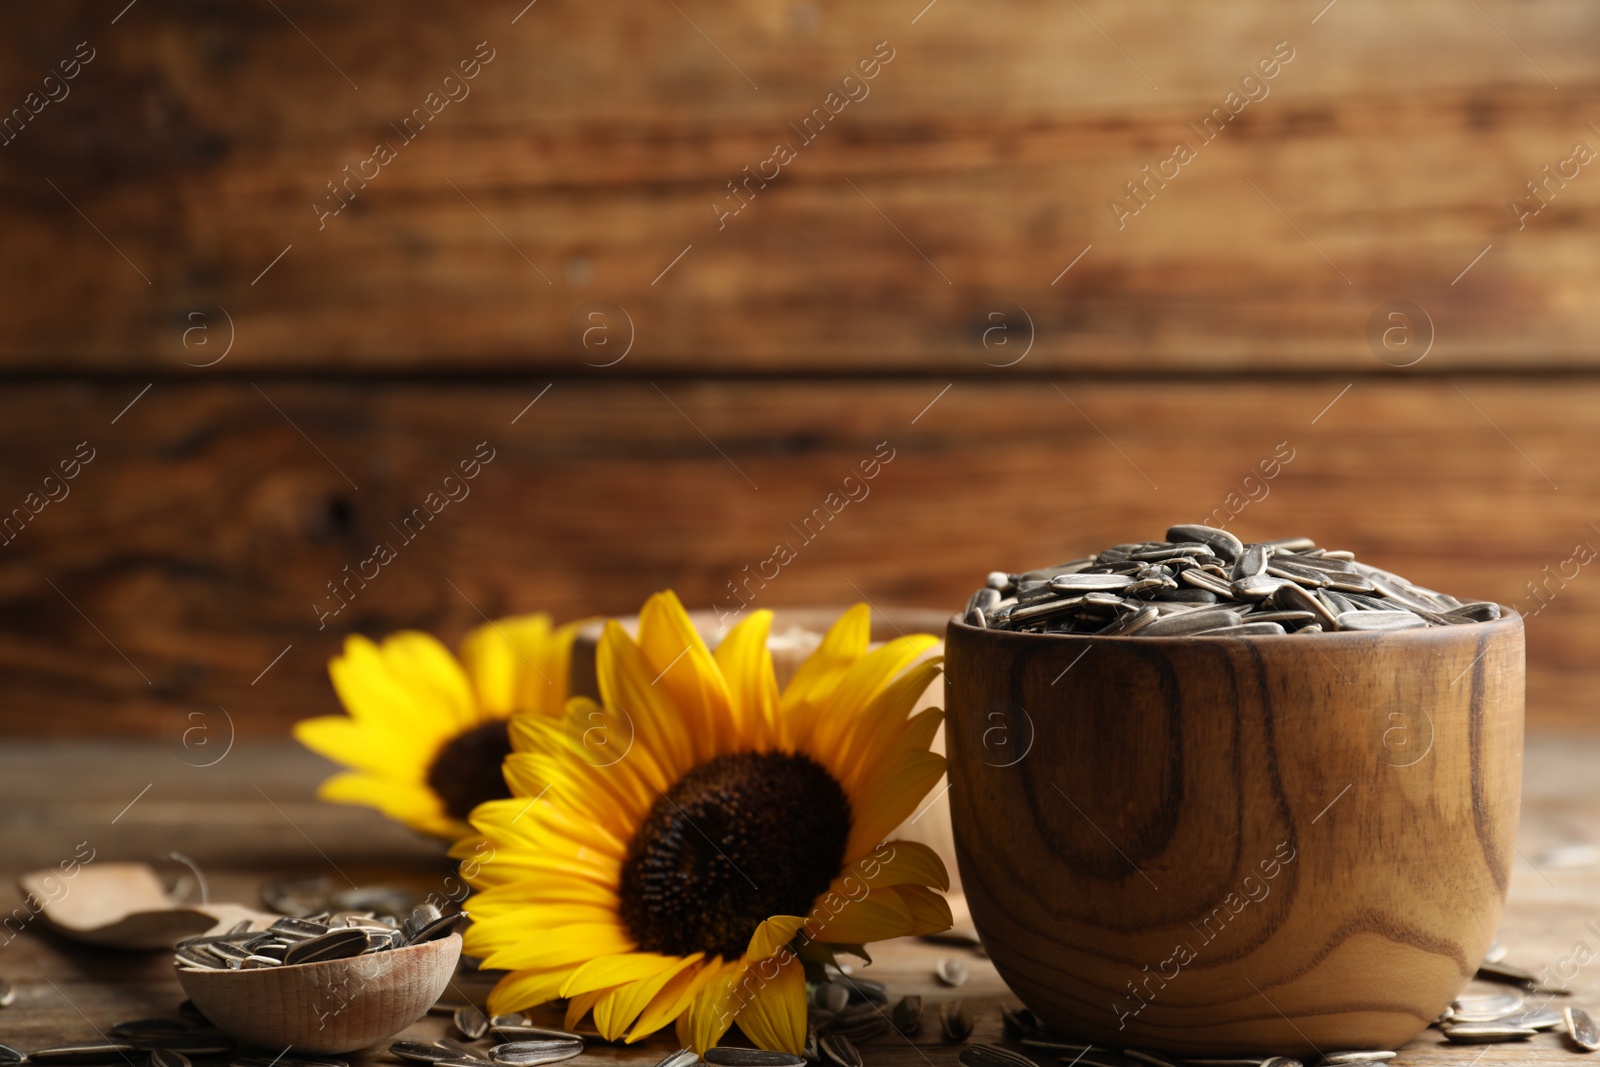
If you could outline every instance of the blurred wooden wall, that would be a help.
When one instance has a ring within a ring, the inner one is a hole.
[[[959,605],[989,568],[1026,568],[1210,516],[1249,538],[1306,533],[1443,589],[1542,610],[1529,622],[1530,718],[1537,726],[1589,727],[1600,690],[1599,528],[1600,10],[1577,0],[1349,0],[1236,4],[786,0],[486,3],[114,0],[40,6],[11,14],[0,44],[0,509],[0,729],[7,733],[166,735],[225,708],[241,733],[264,735],[333,706],[323,667],[345,634],[417,626],[455,637],[487,615],[545,608],[563,617],[633,610],[649,591],[673,585],[692,607],[793,604]],[[476,455],[469,494],[403,534],[402,521]],[[383,544],[395,555],[339,612],[327,591]],[[782,543],[795,555],[765,587],[744,582]],[[872,481],[844,481],[876,457]]]

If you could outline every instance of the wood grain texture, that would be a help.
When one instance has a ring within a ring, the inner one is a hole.
[[[255,902],[262,882],[289,876],[324,875],[343,887],[342,874],[363,885],[402,885],[422,894],[442,891],[449,871],[438,847],[365,810],[315,803],[311,791],[329,765],[294,745],[241,743],[220,765],[206,769],[185,766],[161,743],[13,742],[0,747],[0,821],[7,847],[0,859],[0,913],[21,905],[12,888],[18,871],[56,863],[87,837],[99,849],[96,861],[147,860],[178,847],[206,873],[213,899]],[[1553,847],[1595,840],[1600,826],[1600,781],[1593,773],[1600,743],[1593,739],[1530,739],[1519,850],[1540,866],[1515,858],[1502,932],[1513,960],[1572,992],[1572,1003],[1593,1005],[1600,997],[1594,967],[1571,967],[1575,941],[1597,944],[1587,926],[1600,885],[1600,866],[1546,866],[1545,853]],[[97,952],[56,939],[32,924],[0,950],[0,968],[19,993],[17,1003],[3,1013],[7,1044],[26,1051],[87,1037],[121,1020],[171,1016],[183,995],[169,962],[159,954]],[[1003,1042],[998,1005],[1014,1001],[988,959],[915,940],[875,945],[873,964],[858,973],[887,983],[893,995],[921,994],[930,1017],[911,1041],[889,1034],[862,1047],[869,1063],[882,1067],[955,1067],[957,1047],[941,1042],[930,1015],[943,1000],[959,995],[970,1004],[976,1025],[972,1040]],[[1488,1051],[1483,1061],[1532,1067],[1569,1067],[1578,1061],[1556,1033]],[[630,1047],[592,1046],[584,1063],[649,1067],[677,1048],[669,1033]],[[1399,1067],[1456,1067],[1473,1058],[1429,1029],[1402,1050]],[[949,955],[964,958],[972,975],[960,990],[950,990],[934,980],[934,964]],[[448,1019],[429,1016],[403,1035],[428,1040],[451,1033]],[[379,1050],[347,1057],[358,1067],[392,1062]],[[462,985],[451,996],[481,995],[482,984]],[[112,824],[134,796],[153,782],[152,789]],[[559,1025],[558,1012],[542,1017]]]
[[[1185,1053],[1309,1056],[1335,1048],[1399,1048],[1426,1027],[1470,981],[1498,926],[1509,881],[1520,798],[1523,739],[1523,629],[1518,617],[1499,622],[1378,635],[1336,634],[1274,638],[1077,638],[984,631],[952,620],[947,636],[947,735],[956,848],[972,918],[996,967],[1012,989],[1055,1029],[1104,1043]]]
[[[1393,381],[1187,382],[1166,388],[1112,381],[860,382],[843,391],[824,381],[587,383],[551,379],[464,384],[161,381],[117,419],[147,383],[12,384],[0,399],[3,517],[85,440],[97,456],[0,551],[0,729],[7,733],[159,735],[175,744],[191,726],[274,736],[296,719],[337,710],[324,668],[346,635],[419,626],[453,641],[486,616],[545,609],[562,618],[636,611],[651,592],[672,586],[694,610],[850,603],[957,610],[990,569],[1041,566],[1240,506],[1228,528],[1250,540],[1304,532],[1438,590],[1507,602],[1529,616],[1530,718],[1537,725],[1593,726],[1600,587],[1578,547],[1600,548],[1590,503],[1600,496],[1598,386],[1585,381]],[[484,440],[497,452],[469,488],[407,541],[399,527]],[[319,629],[319,613],[339,606],[327,586],[360,568],[379,542],[393,542],[398,556]],[[1294,456],[1266,480],[1259,468],[1286,441]],[[797,553],[770,581],[775,544]],[[875,479],[859,477],[886,441]]]
[[[960,374],[1011,360],[1031,335],[1030,365],[1049,368],[1380,369],[1363,336],[1370,314],[1389,299],[1412,298],[1429,311],[1439,342],[1424,368],[1595,366],[1596,177],[1569,161],[1536,216],[1519,219],[1511,205],[1582,144],[1597,150],[1599,21],[1581,0],[1472,4],[1346,0],[1331,10],[1250,3],[1221,12],[1170,1],[1133,10],[1103,0],[861,8],[826,0],[638,5],[623,16],[569,0],[521,4],[394,2],[377,18],[358,4],[141,4],[116,19],[122,0],[79,0],[20,11],[0,50],[0,116],[23,103],[85,41],[95,58],[1,146],[0,364],[31,370],[180,370],[235,346],[219,370],[541,368],[579,372],[622,351],[584,349],[571,326],[594,300],[614,306],[608,329],[637,341],[618,372],[945,369]],[[1292,56],[1210,143],[1192,132],[1281,41]],[[1109,206],[1182,140],[1197,153],[1129,219]],[[402,124],[483,41],[494,58],[418,131]],[[732,219],[730,184],[763,167],[781,142],[797,153]],[[840,92],[858,95],[807,142],[799,125]],[[396,157],[332,196],[382,142]],[[842,85],[881,45],[892,58],[870,81]]]

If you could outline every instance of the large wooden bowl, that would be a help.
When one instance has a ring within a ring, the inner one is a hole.
[[[447,937],[402,948],[345,959],[247,970],[178,970],[178,980],[191,1000],[212,1023],[235,1039],[277,1052],[292,1044],[294,1052],[339,1053],[365,1048],[394,1035],[424,1015],[446,989],[459,959],[462,942],[459,933]]]
[[[1055,1029],[1114,1046],[1219,1056],[1399,1047],[1426,1026],[1467,983],[1491,942],[1507,891],[1518,815],[1523,739],[1524,633],[1519,615],[1496,622],[1390,632],[1246,637],[1097,638],[990,631],[952,620],[947,628],[947,733],[956,852],[973,920],[999,972],[1020,998]]]

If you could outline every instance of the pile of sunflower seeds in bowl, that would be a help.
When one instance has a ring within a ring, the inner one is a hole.
[[[1021,574],[996,571],[969,600],[964,618],[966,625],[1016,632],[1113,636],[1236,636],[1394,630],[1455,625],[1499,619],[1504,609],[1489,601],[1465,601],[1412,583],[1388,571],[1359,562],[1349,551],[1325,549],[1302,537],[1246,544],[1226,531],[1202,525],[1179,525],[1168,529],[1166,540],[1116,545],[1089,556]]]
[[[345,959],[369,953],[393,950],[444,938],[455,932],[467,919],[466,912],[443,913],[434,905],[423,904],[404,921],[367,912],[322,913],[303,918],[283,917],[258,931],[250,920],[243,920],[226,933],[188,938],[175,945],[175,963],[180,969],[195,970],[224,969],[242,970]]]

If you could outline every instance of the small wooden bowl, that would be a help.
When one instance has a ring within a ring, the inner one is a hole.
[[[1495,622],[1388,632],[1246,637],[1084,637],[991,631],[951,620],[946,635],[947,733],[956,852],[973,920],[1002,978],[1052,1029],[1105,1044],[1198,1055],[1266,1055],[1397,1048],[1425,1028],[1472,977],[1496,930],[1509,881],[1518,814],[1523,740],[1524,636],[1521,617],[1511,613]]]
[[[178,978],[189,998],[212,1023],[237,1040],[276,1051],[290,1045],[297,1053],[340,1053],[365,1048],[393,1036],[423,1016],[445,990],[461,954],[461,936],[457,935],[403,948],[345,959],[247,970],[178,970]]]

